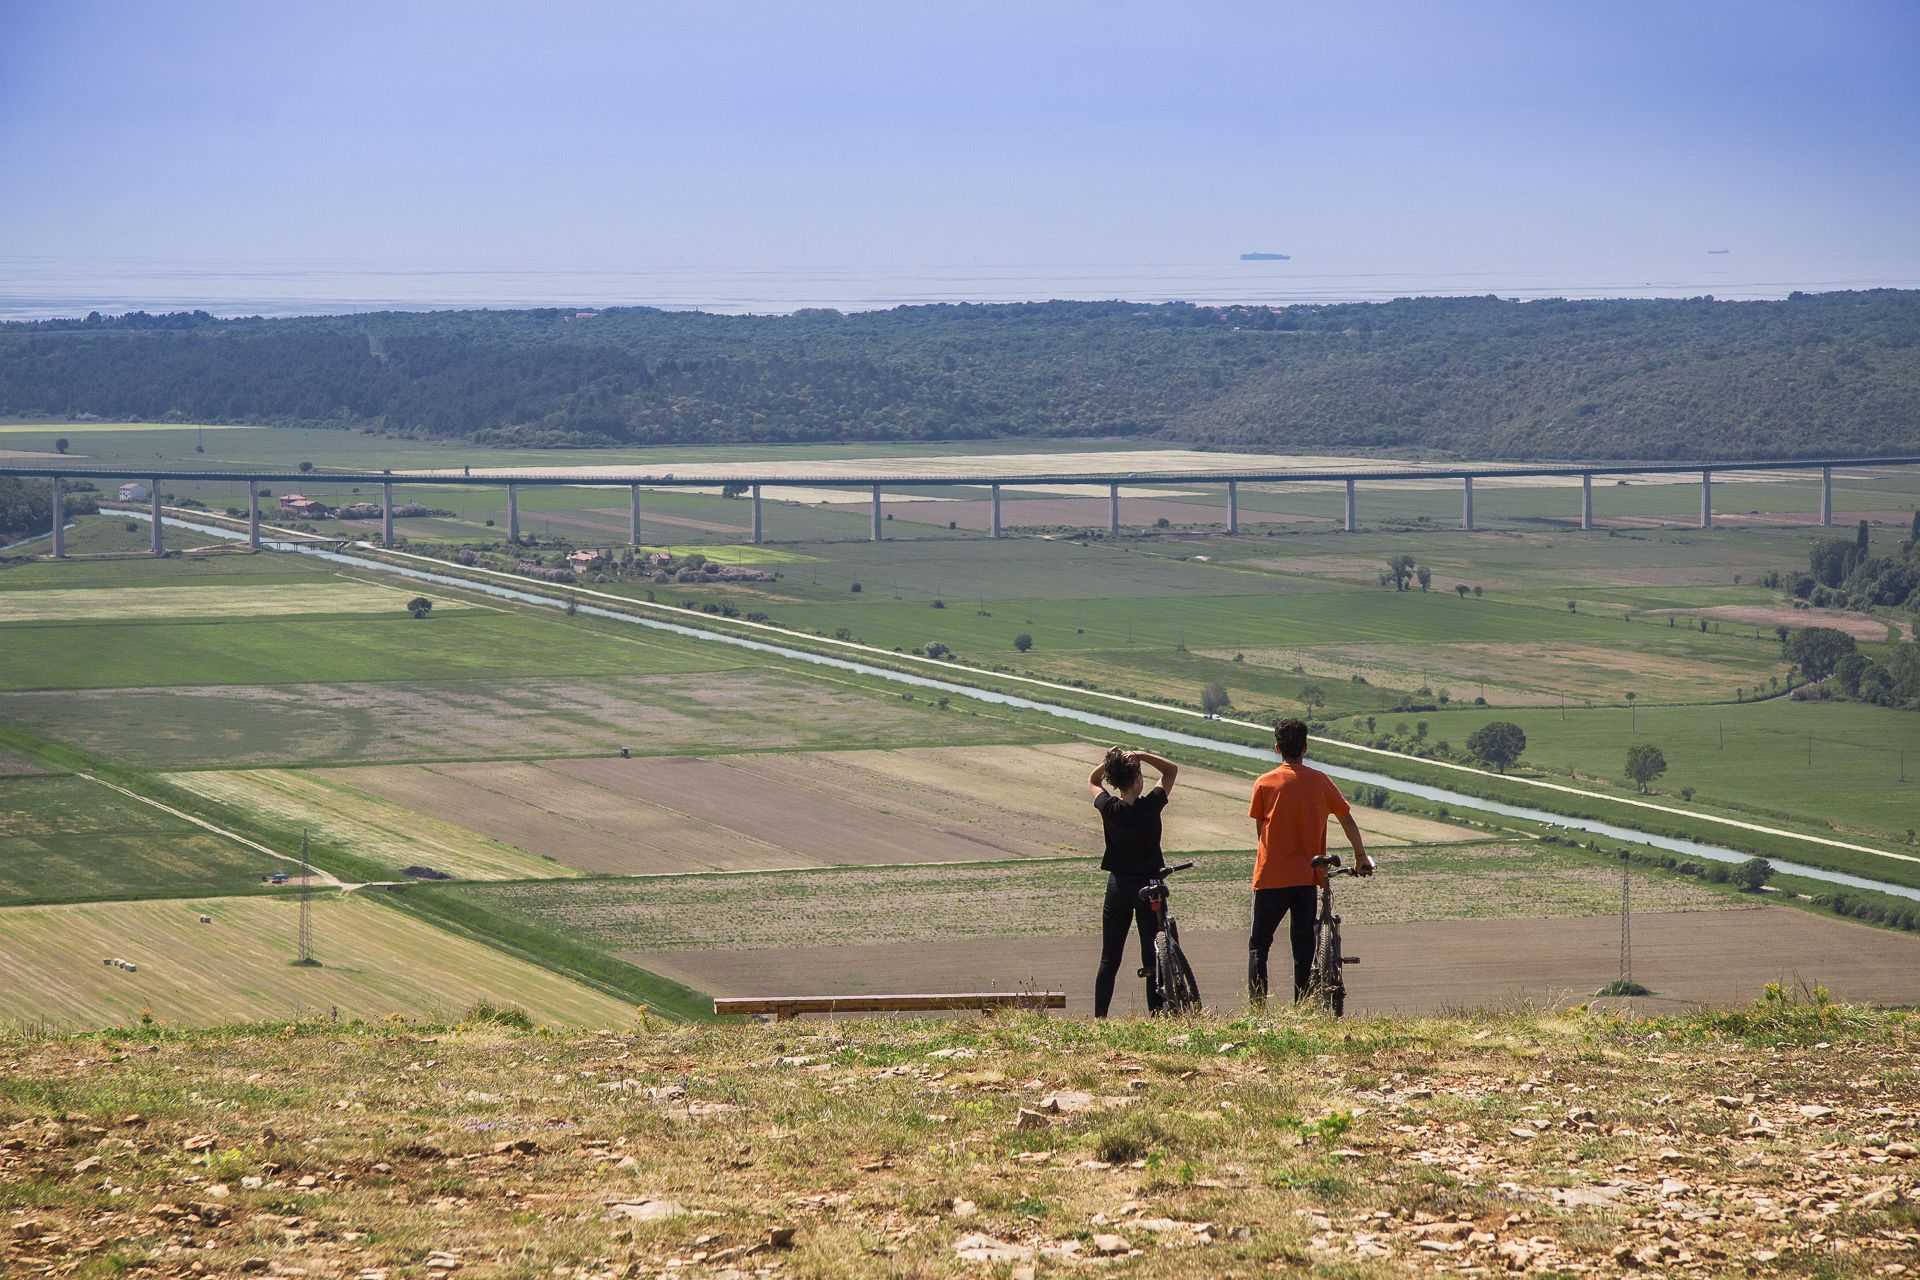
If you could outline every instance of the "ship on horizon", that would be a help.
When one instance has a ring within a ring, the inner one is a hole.
[[[1248,252],[1239,255],[1240,261],[1290,261],[1290,255],[1270,252]]]

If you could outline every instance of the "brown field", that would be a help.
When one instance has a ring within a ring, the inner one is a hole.
[[[394,805],[343,783],[337,774],[325,776],[281,770],[179,772],[167,776],[169,782],[201,796],[269,817],[274,823],[309,828],[321,841],[396,870],[421,865],[464,879],[511,879],[571,875],[570,868],[490,839],[457,824]]]
[[[1349,1012],[1420,1014],[1582,1003],[1617,974],[1618,921],[1596,916],[1588,919],[1451,920],[1354,928],[1347,932],[1348,951],[1362,959],[1349,973]],[[1767,982],[1826,985],[1837,999],[1906,1004],[1915,998],[1914,974],[1920,971],[1920,939],[1781,907],[1747,911],[1647,913],[1634,918],[1634,978],[1657,993],[1633,1003],[1649,1011],[1753,1001]],[[881,943],[784,949],[776,966],[759,951],[651,952],[626,957],[655,972],[717,995],[852,994],[861,992],[1054,989],[1067,991],[1069,1014],[1088,1014],[1099,946],[1096,936]],[[1246,936],[1239,930],[1193,930],[1181,933],[1203,993],[1214,1009],[1232,1011],[1245,1000]],[[1143,1012],[1141,980],[1124,975],[1113,1006],[1117,1015]]]
[[[1817,626],[1843,631],[1858,640],[1881,642],[1887,640],[1888,624],[1872,617],[1829,610],[1798,609],[1782,606],[1721,605],[1702,608],[1652,610],[1653,615],[1693,616],[1769,629],[1783,625],[1796,629]],[[1895,625],[1910,639],[1911,624],[1895,621]]]
[[[1099,916],[1106,878],[1092,853],[1073,858],[927,866],[835,868],[746,875],[685,875],[622,881],[551,881],[475,887],[461,894],[614,952],[773,948],[896,941],[939,941],[1083,934]],[[1430,846],[1382,851],[1380,876],[1341,894],[1343,916],[1358,925],[1464,918],[1596,916],[1618,910],[1619,872],[1601,862],[1535,843],[1494,846]],[[1250,853],[1207,854],[1175,880],[1179,918],[1187,929],[1239,929],[1248,916]],[[1635,902],[1646,911],[1745,909],[1761,900],[1676,875],[1636,876]]]
[[[1003,501],[1002,520],[1006,527],[1053,526],[1104,528],[1108,520],[1107,498],[1007,498]],[[943,526],[953,521],[962,529],[981,531],[990,529],[991,509],[987,499],[976,501],[930,501],[904,500],[884,503],[884,511],[902,520]],[[1226,523],[1224,500],[1218,507],[1163,499],[1123,499],[1120,512],[1123,529],[1151,525],[1163,517],[1174,527]],[[1257,511],[1241,506],[1241,524],[1306,522],[1309,517]]]
[[[403,807],[471,828],[497,841],[595,873],[644,875],[702,870],[755,870],[862,864],[988,861],[1079,853],[1098,846],[1098,827],[1084,790],[1086,747],[1056,745],[1041,747],[939,748],[708,757],[670,757],[361,768],[324,775]],[[1169,852],[1246,847],[1252,838],[1244,807],[1249,782],[1236,776],[1184,769],[1165,823]],[[1471,830],[1405,815],[1366,809],[1359,820],[1380,845],[1472,839]]]
[[[1361,676],[1370,682],[1392,688],[1417,688],[1423,683],[1448,690],[1457,699],[1471,697],[1485,681],[1489,702],[1496,705],[1556,705],[1569,690],[1578,690],[1578,700],[1618,700],[1628,689],[1652,700],[1686,700],[1741,677],[1720,664],[1617,647],[1556,642],[1464,643],[1438,644],[1305,645],[1242,650],[1245,662],[1286,672],[1301,664],[1318,675],[1334,678]],[[1203,651],[1206,656],[1231,660],[1235,650]]]
[[[294,586],[226,584],[214,591],[202,586],[152,586],[135,589],[109,588],[48,588],[8,591],[0,599],[0,622],[35,622],[81,620],[134,620],[164,617],[220,618],[389,613],[404,612],[408,601],[424,593],[416,587],[399,588],[348,580],[332,580]],[[430,596],[436,610],[486,607],[438,594]]]
[[[332,894],[313,903],[316,968],[295,967],[297,904],[290,899],[232,898],[8,908],[0,914],[0,1021],[78,1027],[132,1025],[145,1010],[164,1023],[195,1025],[322,1014],[337,1006],[342,1018],[380,1019],[397,1012],[410,1017],[455,1019],[481,1000],[519,1007],[544,1024],[621,1027],[633,1023],[632,1008],[543,970],[356,896]],[[102,964],[115,956],[139,966],[131,973]]]

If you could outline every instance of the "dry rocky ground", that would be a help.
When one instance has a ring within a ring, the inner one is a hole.
[[[522,1033],[496,1025],[258,1026],[180,1036],[165,1031],[0,1043],[0,1274],[402,1277],[1252,1275],[1901,1275],[1920,1265],[1920,1020],[1776,994],[1748,1010],[1647,1021],[1607,1014],[1335,1023],[1313,1014],[1181,1024],[1032,1018],[685,1028],[565,1036]]]

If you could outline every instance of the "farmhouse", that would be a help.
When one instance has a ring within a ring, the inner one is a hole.
[[[570,552],[566,558],[569,568],[576,570],[586,569],[602,558],[598,552],[583,549]]]
[[[286,494],[279,497],[280,510],[283,515],[301,518],[324,518],[328,510],[325,504],[298,494]]]
[[[147,486],[133,481],[119,486],[117,496],[120,501],[143,501],[151,495]]]

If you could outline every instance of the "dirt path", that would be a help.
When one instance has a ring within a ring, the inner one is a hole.
[[[1911,1002],[1920,968],[1920,939],[1778,906],[1745,911],[1648,913],[1634,919],[1634,978],[1658,993],[1637,1003],[1648,1010],[1753,1001],[1768,981],[1826,985],[1838,999],[1884,1003]],[[1583,919],[1455,920],[1349,929],[1348,950],[1362,959],[1349,975],[1350,1009],[1360,1013],[1430,1014],[1531,1004],[1564,1005],[1582,1002],[1617,974],[1618,920],[1609,916]],[[763,951],[635,952],[622,958],[718,996],[905,991],[1058,989],[1067,991],[1070,1014],[1088,1015],[1099,940],[1088,936],[893,943]],[[1238,930],[1195,930],[1182,935],[1211,1008],[1232,1010],[1245,998],[1246,936]],[[1114,1012],[1141,1012],[1143,1002],[1130,951]],[[1284,940],[1270,959],[1272,975],[1284,983]]]
[[[77,773],[76,776],[111,790],[137,802],[146,805],[267,856],[298,867],[301,861],[296,857],[279,852],[206,821],[192,814],[172,807],[87,773]],[[312,870],[312,878],[318,883],[337,886],[341,883],[337,878],[315,866]]]

